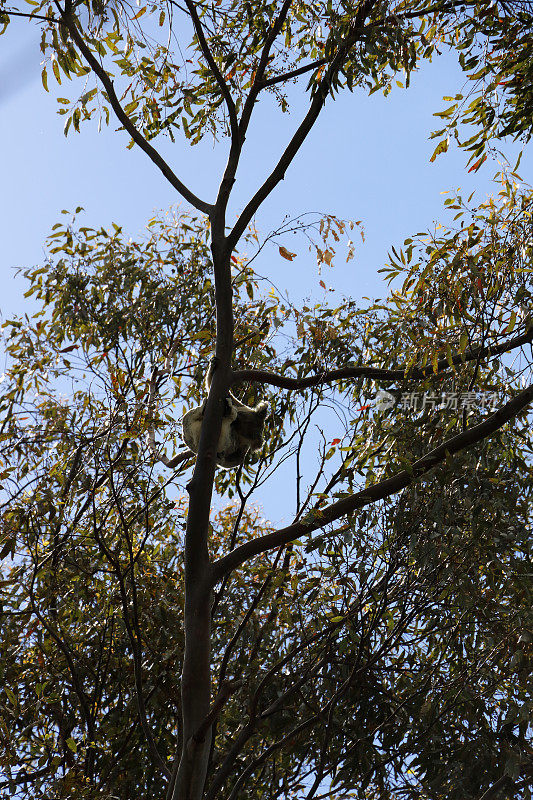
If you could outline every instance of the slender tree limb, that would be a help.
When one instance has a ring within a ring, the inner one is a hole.
[[[360,37],[359,30],[377,0],[365,0],[359,8],[351,28],[352,33],[348,35],[340,45],[325,75],[316,90],[307,113],[273,170],[244,209],[228,237],[228,245],[233,250],[256,211],[277,185],[280,181],[284,179],[285,173],[314,125],[323,107],[333,81],[342,65],[347,53]]]
[[[319,385],[327,384],[337,380],[362,377],[380,380],[398,381],[408,379],[420,380],[431,376],[449,372],[450,368],[450,361],[446,358],[438,360],[436,373],[433,366],[413,369],[406,373],[406,367],[392,369],[385,369],[369,366],[353,366],[330,370],[303,378],[294,378],[278,375],[267,370],[253,369],[235,371],[233,375],[233,384],[246,381],[271,385],[290,390],[299,390]],[[456,354],[451,359],[453,365],[496,356],[533,342],[533,326],[525,332],[503,343],[476,348],[462,354]]]
[[[515,783],[508,775],[503,775],[490,787],[484,792],[480,799],[481,800],[491,800],[500,795],[503,790],[508,797],[508,792],[517,788]]]
[[[176,339],[172,345],[165,360],[163,368],[160,369],[155,367],[152,372],[149,384],[149,389],[147,407],[147,412],[149,423],[152,419],[154,404],[157,393],[159,378],[170,373],[172,360],[180,340]],[[155,436],[155,430],[152,424],[150,424],[146,435],[146,442],[150,451],[155,459],[163,464],[168,468],[174,469],[182,462],[196,456],[191,450],[176,454],[170,459],[157,447]]]
[[[530,385],[482,422],[449,439],[412,464],[410,470],[403,470],[395,475],[336,502],[320,510],[310,512],[303,520],[245,543],[215,562],[212,568],[212,585],[216,584],[228,573],[256,555],[281,546],[321,528],[359,509],[397,493],[425,475],[448,457],[483,440],[501,428],[506,423],[514,419],[533,402],[533,385]]]
[[[210,710],[204,721],[199,727],[193,737],[196,742],[202,742],[205,738],[211,727],[218,718],[223,707],[234,692],[243,685],[244,681],[241,679],[230,681],[225,681],[213,702]]]
[[[22,767],[18,774],[7,780],[0,782],[0,790],[15,785],[26,783],[30,783],[37,780],[51,772],[51,766],[48,762],[43,768],[31,773],[26,773],[25,769]]]
[[[227,796],[228,800],[236,800],[243,783],[252,775],[255,769],[266,761],[273,754],[293,738],[299,735],[313,724],[320,718],[320,714],[318,713],[312,717],[295,726],[284,736],[277,740],[271,745],[264,750],[261,754],[251,761],[236,780],[231,791]]]
[[[205,800],[215,800],[215,798],[220,797],[220,790],[230,775],[233,773],[236,760],[242,751],[247,742],[251,739],[255,732],[255,728],[254,721],[249,721],[242,727],[234,741],[222,764],[215,775],[205,794]]]
[[[432,13],[442,13],[454,10],[462,5],[461,3],[454,3],[450,4],[438,5],[419,11],[415,11],[402,13],[386,17],[378,23],[366,27],[373,28],[384,25],[395,20],[412,19],[418,17],[425,16]],[[320,58],[304,66],[262,81],[260,85],[261,89],[269,87],[277,84],[300,76],[328,63],[328,58]]]
[[[121,570],[118,560],[109,559],[113,568],[118,582],[123,610],[123,618],[132,650],[137,707],[141,727],[154,763],[169,781],[172,776],[158,749],[148,718],[144,694],[142,671],[142,638],[138,616],[138,603],[134,569],[134,559],[129,528],[125,518],[121,502],[112,477],[111,476],[110,486],[113,498],[125,539],[130,563],[129,571],[130,577],[132,615],[130,620],[129,605],[124,577],[126,573]]]
[[[285,177],[285,173],[313,126],[321,111],[332,84],[348,52],[361,37],[361,29],[365,19],[375,4],[375,0],[365,0],[359,8],[351,26],[351,32],[340,44],[324,77],[317,88],[307,113],[275,167],[242,212],[228,238],[228,243],[233,250],[256,211],[277,185]],[[241,142],[249,120],[257,94],[269,82],[260,82],[267,62],[266,58],[261,74],[261,62],[256,77],[256,83],[246,101],[240,125]],[[276,25],[289,10],[291,0],[287,0],[282,9]],[[268,41],[262,56],[270,50],[271,45]],[[303,67],[301,71],[309,71]],[[412,12],[415,16],[419,12]],[[281,31],[282,24],[278,24]]]
[[[201,50],[213,75],[219,87],[227,107],[230,119],[230,123],[232,138],[238,138],[238,123],[235,105],[228,86],[221,73],[215,61],[205,37],[201,23],[194,3],[190,0],[184,0],[189,12]]]
[[[433,13],[444,13],[448,11],[453,11],[463,6],[465,4],[459,1],[458,2],[446,3],[441,4],[437,3],[436,5],[417,11],[404,12],[390,17],[387,19],[411,19],[427,15]]]
[[[185,461],[195,457],[196,455],[193,451],[189,450],[177,454],[171,458],[168,458],[165,453],[158,449],[154,439],[154,431],[149,431],[147,435],[147,444],[155,459],[160,462],[169,469],[175,469],[180,464]]]
[[[483,793],[479,800],[492,800],[497,797],[503,791],[508,797],[510,792],[515,792],[533,783],[533,762],[529,759],[520,770],[520,774],[525,776],[523,780],[517,781],[512,779],[506,775],[501,776],[498,780]]]
[[[266,37],[257,68],[254,81],[248,96],[244,104],[239,127],[239,132],[242,139],[245,136],[251,116],[255,102],[259,93],[265,86],[263,79],[264,74],[267,67],[271,50],[275,40],[281,31],[291,6],[292,0],[285,0],[278,16],[270,31],[269,35]]]
[[[40,20],[50,22],[57,24],[61,24],[61,20],[57,18],[49,17],[33,13],[20,12],[6,9],[0,9],[0,16],[13,16]]]
[[[282,27],[291,4],[292,0],[285,0],[280,12],[265,41],[258,65],[254,82],[244,103],[242,114],[237,126],[231,125],[231,145],[227,163],[220,186],[216,202],[216,207],[220,215],[224,214],[235,180],[235,176],[239,163],[248,127],[257,97],[261,88],[259,81],[266,68],[270,51],[273,44]],[[224,223],[221,230],[225,230]]]
[[[299,76],[328,63],[328,58],[322,58],[301,67],[265,80],[261,84],[261,88],[267,88],[281,82],[283,82]]]
[[[66,27],[73,41],[80,51],[88,64],[95,73],[104,87],[111,105],[118,119],[134,141],[148,156],[174,188],[193,206],[203,213],[210,215],[212,206],[199,198],[178,178],[167,163],[155,149],[136,128],[122,107],[115,91],[113,82],[104,68],[99,62],[82,37],[77,27],[76,20],[72,14],[62,12],[62,24]]]
[[[73,688],[79,700],[81,712],[86,728],[91,740],[95,741],[96,734],[93,716],[91,712],[90,701],[83,685],[83,682],[77,670],[74,660],[74,652],[65,641],[47,621],[38,607],[35,595],[35,584],[38,572],[40,571],[41,566],[37,563],[34,569],[29,588],[29,593],[30,601],[33,612],[43,627],[56,644],[63,655],[68,666],[72,681]]]
[[[317,672],[328,664],[328,660],[325,655],[312,666],[307,667],[304,673],[280,695],[265,709],[260,713],[259,718],[264,720],[276,713],[282,708],[287,699],[304,686],[317,678]]]

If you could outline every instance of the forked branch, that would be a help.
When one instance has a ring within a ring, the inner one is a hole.
[[[280,181],[284,179],[285,173],[300,149],[314,125],[324,105],[326,98],[334,80],[340,70],[346,55],[360,37],[360,30],[367,16],[375,4],[377,0],[365,0],[358,9],[349,33],[341,43],[324,76],[317,87],[305,117],[297,129],[277,164],[242,212],[233,229],[228,236],[228,245],[234,249],[254,214]]]

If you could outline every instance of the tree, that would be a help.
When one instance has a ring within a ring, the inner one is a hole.
[[[333,307],[295,308],[274,291],[265,294],[241,246],[259,240],[252,223],[255,212],[283,178],[326,104],[342,89],[388,92],[398,72],[409,73],[444,46],[457,48],[467,76],[492,88],[440,112],[446,123],[434,155],[444,152],[461,118],[477,126],[465,145],[477,170],[498,135],[511,132],[528,138],[529,82],[524,78],[532,25],[528,6],[509,3],[317,3],[176,3],[143,5],[66,2],[36,4],[30,12],[3,5],[4,25],[25,16],[42,24],[43,77],[91,79],[74,103],[65,100],[66,132],[100,113],[107,122],[112,115],[199,216],[151,220],[145,242],[124,241],[121,230],[92,230],[73,219],[54,227],[46,266],[26,273],[41,310],[33,317],[6,323],[9,365],[2,397],[2,473],[5,489],[1,556],[14,556],[4,580],[2,733],[6,743],[4,790],[24,797],[166,797],[173,800],[224,797],[493,797],[527,792],[533,769],[527,726],[531,710],[530,435],[527,417],[533,386],[521,383],[531,364],[531,194],[510,170],[502,172],[500,196],[473,208],[459,196],[445,202],[455,214],[452,227],[406,239],[404,250],[392,250],[387,278],[396,282],[387,301],[362,308],[346,298]],[[306,81],[310,107],[275,166],[235,221],[226,212],[256,102],[268,90],[287,108],[291,80]],[[262,456],[233,471],[216,470],[216,452],[227,396],[247,381],[256,393],[277,386]],[[198,198],[151,144],[158,136],[183,134],[194,143],[207,133],[229,139],[228,158],[214,202]],[[295,461],[297,510],[293,522],[276,530],[249,504],[255,490],[289,457]],[[197,455],[179,448],[179,409],[200,403],[208,357],[217,357]],[[327,217],[292,225],[309,238],[319,262],[329,266],[347,223]],[[192,26],[193,38],[182,64],[173,38],[185,36],[184,21]],[[389,409],[369,408],[373,383],[385,391]],[[239,500],[212,517],[213,491]],[[172,485],[185,477],[188,502],[173,497]],[[509,41],[520,42],[520,57],[509,56]],[[335,410],[335,424],[322,416],[328,405]],[[317,413],[323,435],[312,434]]]

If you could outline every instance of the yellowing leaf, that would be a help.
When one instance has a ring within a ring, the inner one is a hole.
[[[279,252],[282,257],[290,261],[292,261],[296,256],[296,254],[289,251],[284,247],[283,246],[279,246]]]
[[[61,82],[59,68],[58,64],[56,60],[52,60],[52,67],[54,75],[58,83],[61,84]]]
[[[449,343],[446,346],[446,357],[450,367],[454,368],[453,357],[451,347]]]
[[[468,172],[477,171],[482,164],[483,164],[487,157],[486,155],[485,155],[481,157],[469,168]]]
[[[441,140],[435,149],[430,159],[430,162],[434,162],[437,156],[438,155],[448,150],[448,139],[443,139],[445,140]]]

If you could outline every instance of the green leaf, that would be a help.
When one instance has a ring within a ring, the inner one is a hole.
[[[52,62],[52,67],[54,75],[58,83],[61,84],[61,81],[59,68],[57,60],[53,59]]]
[[[441,140],[435,149],[430,159],[430,162],[434,162],[436,159],[436,157],[442,153],[447,152],[448,148],[448,138]]]
[[[507,326],[505,333],[508,334],[512,332],[515,326],[517,318],[517,315],[515,311],[512,311],[510,318],[510,320]]]
[[[3,686],[4,690],[8,698],[14,707],[17,705],[17,699],[15,695],[8,686]]]

